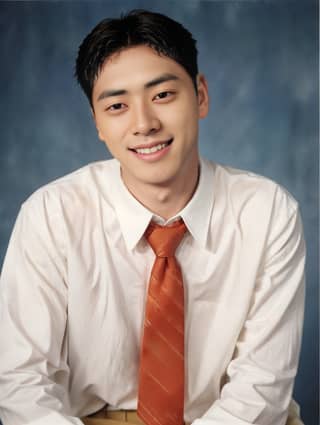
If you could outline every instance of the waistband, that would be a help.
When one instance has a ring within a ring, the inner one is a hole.
[[[136,410],[109,410],[106,408],[104,408],[99,411],[93,415],[89,416],[92,417],[99,418],[103,418],[117,421],[128,422],[138,425],[144,425],[144,423],[139,417]]]
[[[104,408],[93,414],[81,419],[85,425],[120,425],[121,422],[125,423],[125,422],[136,425],[145,425],[143,421],[139,417],[136,410],[108,410],[106,405]],[[185,423],[185,425],[189,425],[191,424]]]

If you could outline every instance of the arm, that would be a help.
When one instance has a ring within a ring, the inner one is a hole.
[[[63,233],[61,227],[61,217],[49,216],[51,210],[47,208],[47,199],[36,197],[24,204],[18,218],[9,245],[1,277],[0,312],[0,330],[1,338],[0,361],[0,417],[4,425],[37,424],[41,425],[72,424],[78,425],[83,422],[67,415],[68,407],[67,385],[69,373],[66,346],[64,342],[67,317],[67,301],[66,268],[60,238]]]
[[[223,387],[219,398],[201,419],[195,420],[194,425],[247,425],[251,424],[268,425],[285,425],[298,363],[302,332],[304,301],[304,270],[305,248],[300,217],[296,208],[290,208],[288,213],[283,213],[284,204],[288,199],[283,195],[278,208],[274,210],[269,230],[264,253],[247,317],[237,342],[232,360],[227,369],[227,382]]]

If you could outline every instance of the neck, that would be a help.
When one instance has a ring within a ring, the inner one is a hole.
[[[160,185],[150,184],[135,184],[134,186],[128,185],[125,181],[124,183],[133,196],[144,206],[155,214],[167,220],[175,215],[184,208],[192,197],[196,189],[199,176],[199,164],[195,164],[194,168],[189,170],[188,177],[186,178]]]

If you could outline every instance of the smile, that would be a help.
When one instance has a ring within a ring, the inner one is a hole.
[[[169,144],[164,143],[155,146],[151,148],[144,148],[136,149],[136,152],[143,154],[147,154],[154,153],[164,148]]]
[[[171,139],[167,142],[162,142],[151,147],[145,147],[135,148],[129,149],[139,154],[146,155],[153,154],[157,152],[162,150],[168,146],[172,143],[173,139]]]

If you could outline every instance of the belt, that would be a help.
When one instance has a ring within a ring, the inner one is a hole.
[[[81,418],[82,422],[86,425],[119,425],[119,422],[127,422],[136,425],[145,425],[142,420],[138,416],[136,410],[108,410],[106,406],[97,412],[85,418]]]
[[[104,408],[93,414],[85,418],[81,418],[82,422],[86,425],[120,425],[121,422],[129,424],[123,424],[126,425],[132,424],[137,425],[145,425],[143,421],[139,417],[136,410],[108,410],[106,405]],[[185,425],[190,425],[190,423],[185,423]]]

